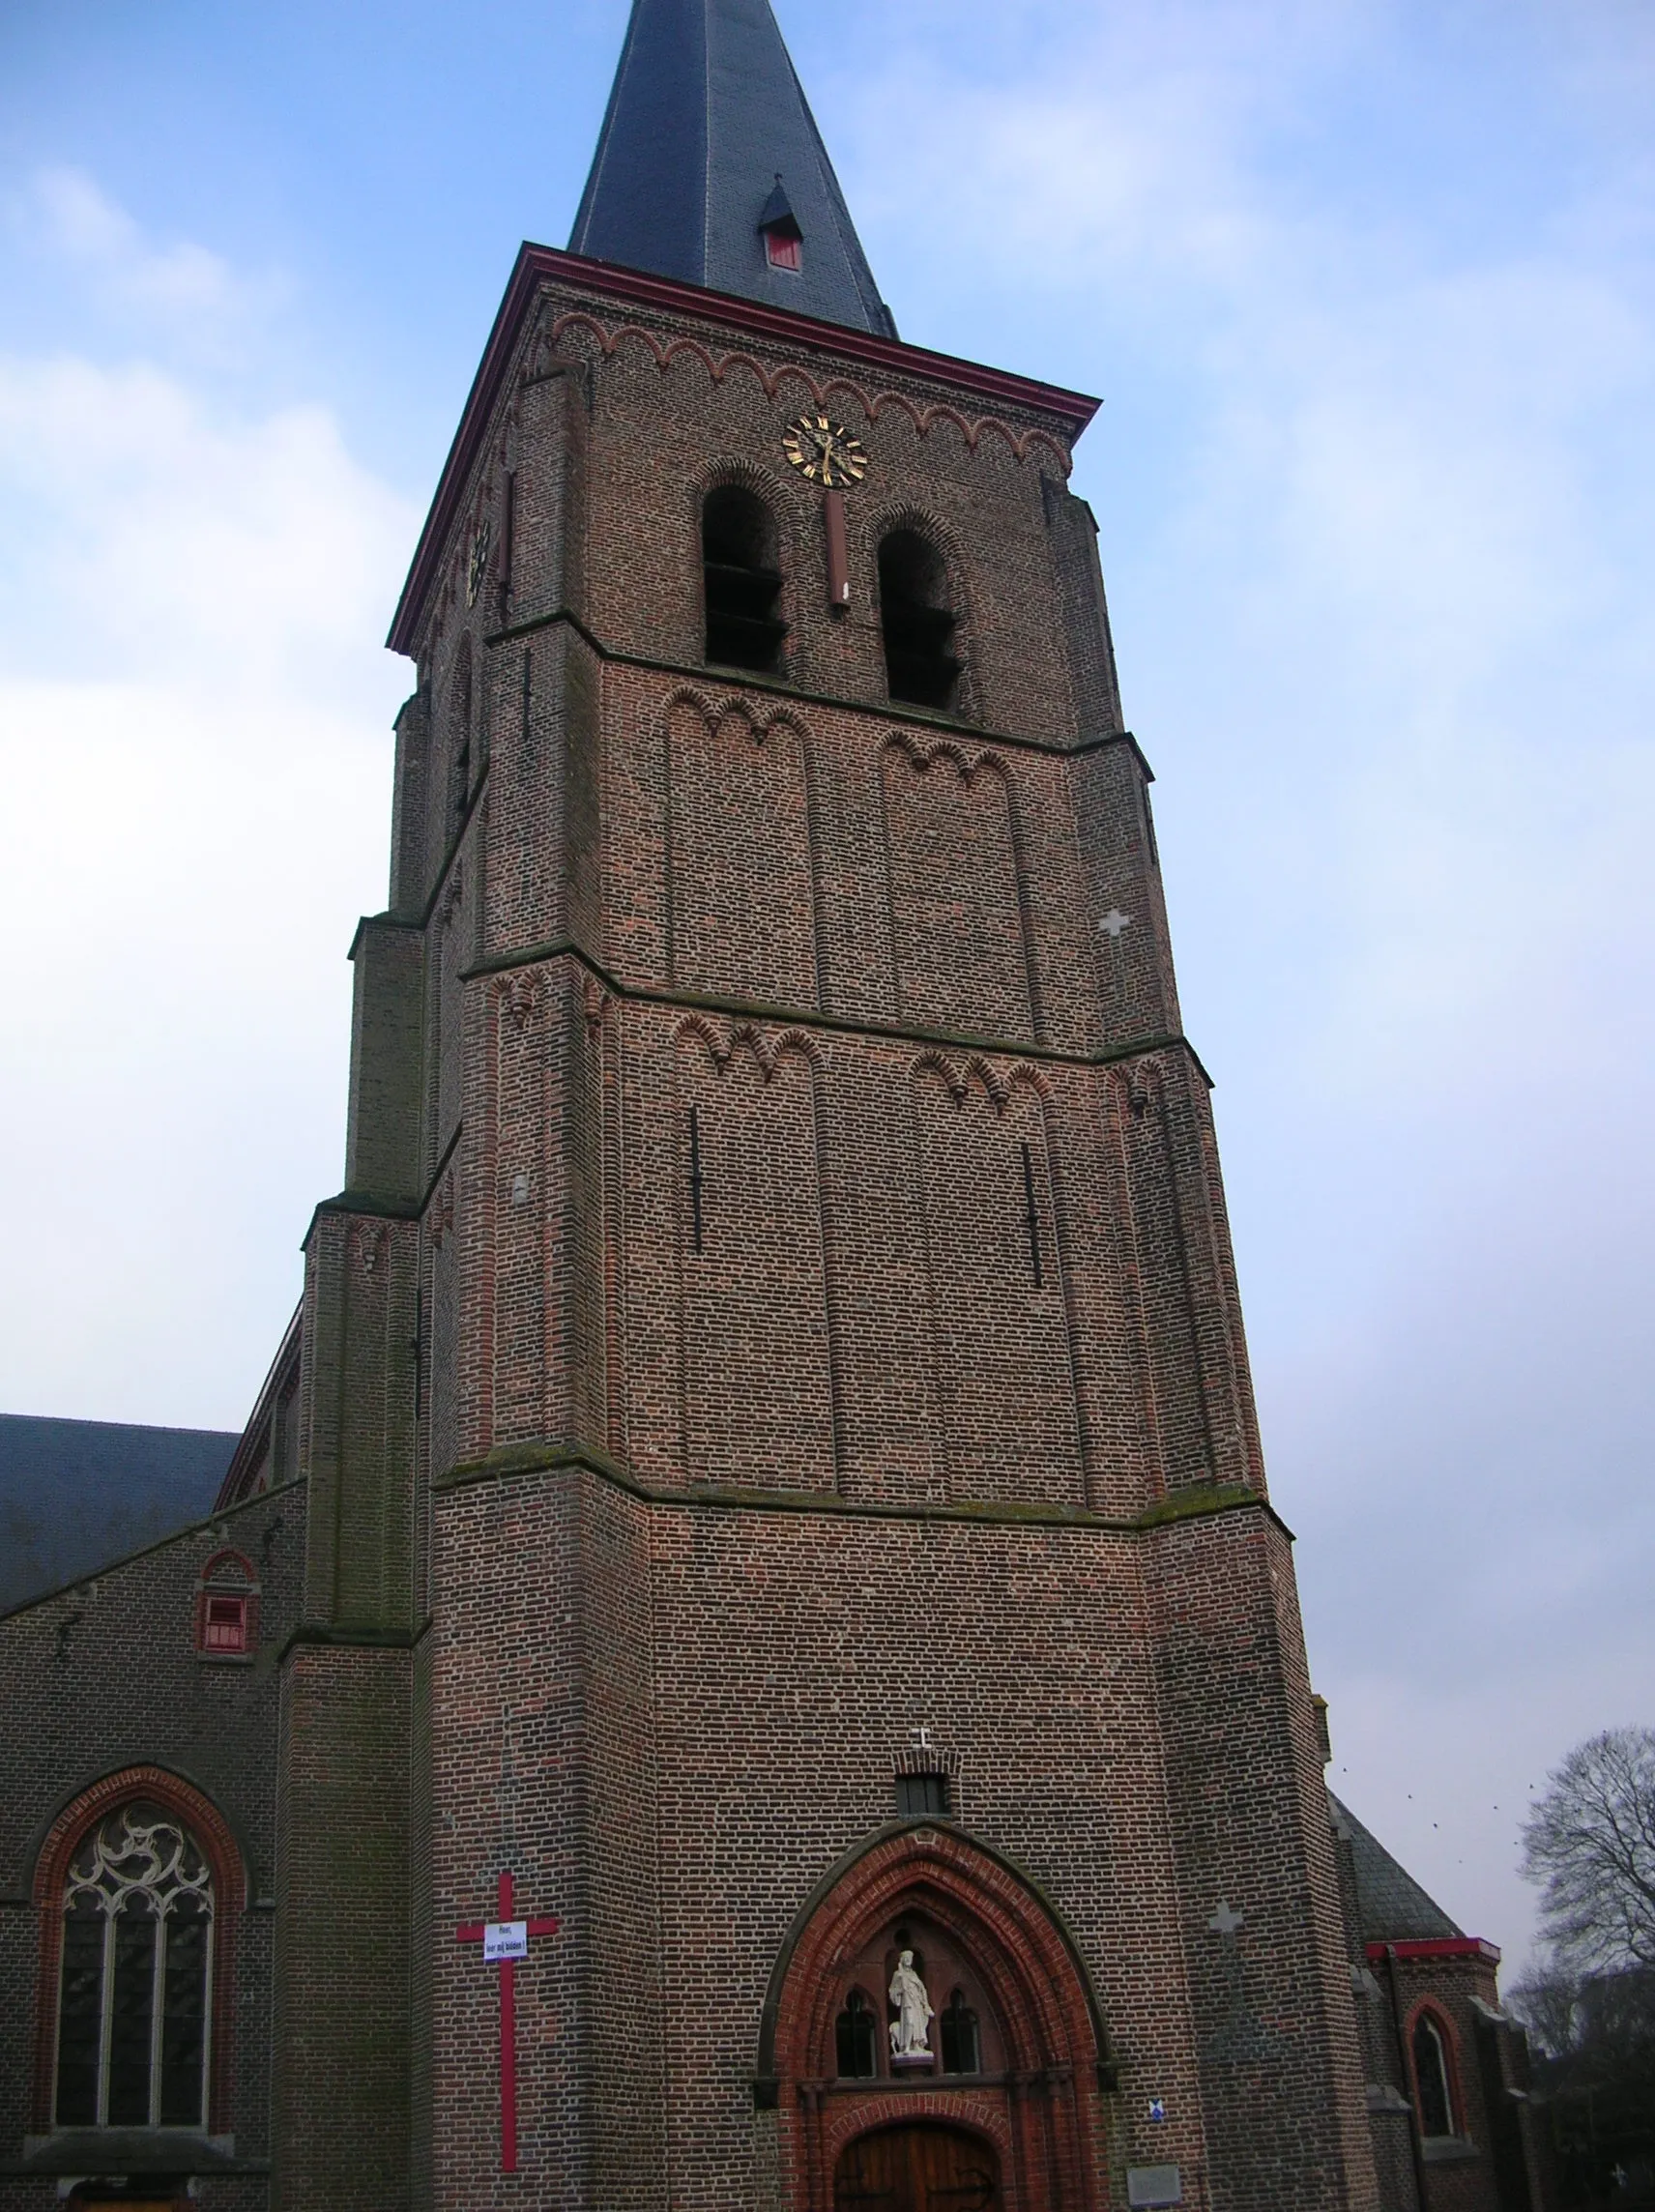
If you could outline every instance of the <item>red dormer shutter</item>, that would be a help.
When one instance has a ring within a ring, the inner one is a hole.
[[[244,1596],[209,1594],[206,1602],[202,1647],[208,1651],[240,1653],[246,1651],[247,1644],[247,1601]]]

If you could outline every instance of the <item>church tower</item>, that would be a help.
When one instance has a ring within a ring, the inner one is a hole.
[[[1093,400],[898,338],[766,0],[638,0],[569,251],[523,247],[482,360],[391,632],[418,678],[399,722],[389,908],[359,927],[346,1189],[317,1210],[307,1244],[296,1448],[309,1487],[303,1617],[282,1651],[274,2182],[282,2209],[856,2212],[1366,2212],[1376,2189],[1329,1821],[1287,1532],[1266,1499],[1205,1074],[1179,1023],[1143,754],[1122,722],[1091,513],[1066,482]]]

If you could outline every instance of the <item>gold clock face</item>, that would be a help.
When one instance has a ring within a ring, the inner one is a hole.
[[[867,455],[858,441],[842,426],[831,422],[825,414],[803,414],[784,434],[783,445],[788,460],[809,479],[830,489],[861,480],[867,467]]]
[[[485,579],[491,539],[491,528],[486,516],[479,525],[472,540],[468,559],[466,592],[468,607],[475,604]]]

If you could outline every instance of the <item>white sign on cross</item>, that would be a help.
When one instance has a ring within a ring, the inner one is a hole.
[[[513,1917],[514,1884],[512,1872],[504,1869],[498,1875],[497,1908],[502,1917],[494,1923],[469,1923],[455,1931],[458,1941],[480,1943],[484,1961],[499,1967],[500,2086],[501,2096],[501,2170],[508,2174],[517,2171],[517,2103],[515,2011],[515,1962],[528,1959],[530,1938],[557,1935],[561,1923],[555,1915],[521,1919]]]

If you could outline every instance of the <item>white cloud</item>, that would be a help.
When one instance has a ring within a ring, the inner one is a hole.
[[[350,458],[333,417],[319,405],[288,406],[250,420],[236,418],[178,375],[143,363],[108,367],[81,359],[0,361],[0,463],[17,527],[9,554],[15,584],[33,602],[34,620],[0,629],[0,655],[14,666],[60,666],[69,632],[113,669],[168,669],[190,682],[253,685],[316,680],[323,665],[335,683],[381,665],[374,650],[386,621],[397,565],[413,542],[415,519],[408,505]]]
[[[278,276],[238,273],[221,257],[190,240],[160,246],[80,168],[52,164],[35,172],[10,201],[11,228],[30,247],[74,275],[100,306],[164,342],[214,357],[243,357],[288,295],[289,287]]]
[[[383,904],[391,718],[407,673],[378,647],[418,523],[410,507],[353,459],[329,410],[312,402],[248,409],[232,383],[143,360],[0,355],[0,925],[15,955],[0,977],[0,1132],[18,1162],[8,1236],[15,1264],[0,1285],[0,1404],[14,1410],[236,1426],[299,1287],[296,1246],[312,1204],[340,1179],[348,989],[344,953],[355,913]],[[102,279],[116,264],[157,316],[191,328],[205,308],[232,320],[247,305],[192,248],[151,251],[129,219],[84,180],[59,178],[51,200],[59,250]]]

